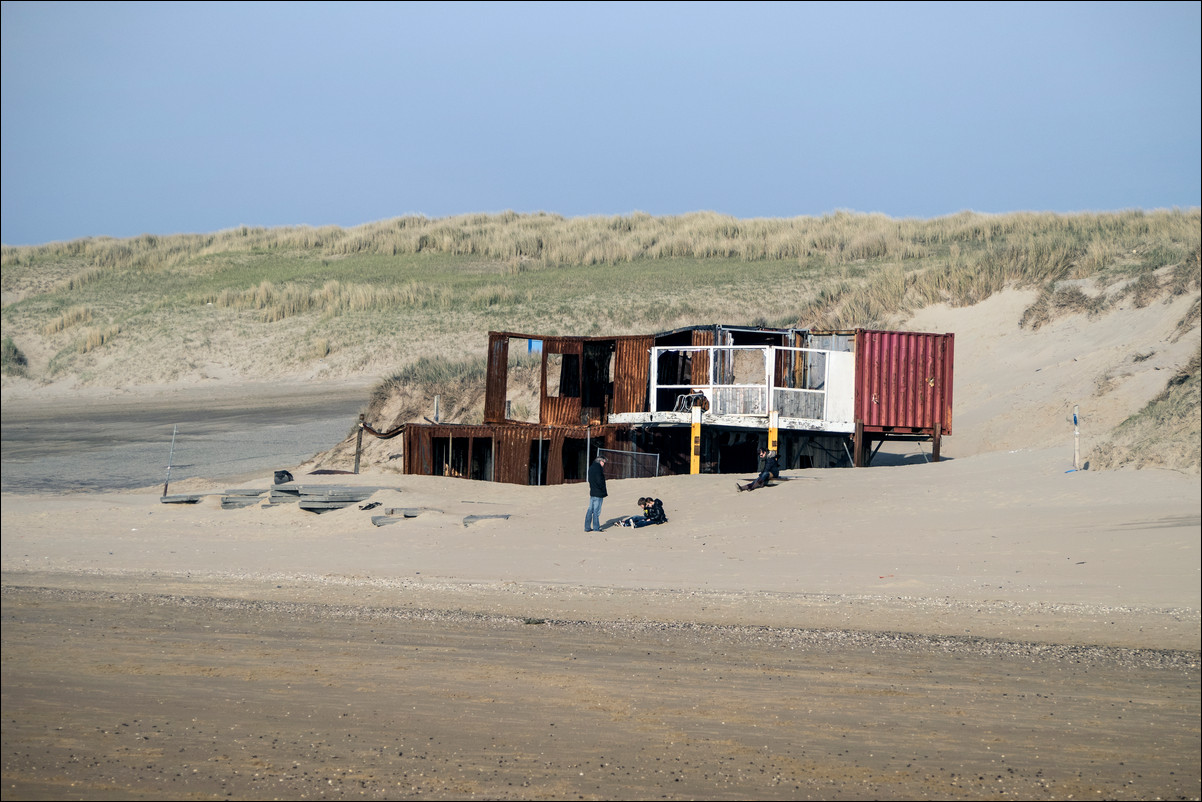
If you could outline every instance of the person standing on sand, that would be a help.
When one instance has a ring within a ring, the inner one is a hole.
[[[587,472],[590,496],[589,505],[586,512],[585,527],[585,532],[596,531],[601,531],[600,514],[602,503],[607,494],[606,481],[604,473],[604,467],[607,459],[599,454],[591,464]]]

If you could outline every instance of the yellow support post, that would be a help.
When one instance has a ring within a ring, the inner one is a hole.
[[[692,448],[690,462],[690,474],[695,475],[700,474],[701,436],[701,427],[702,409],[700,405],[695,403],[692,409],[692,424],[691,428],[692,436]]]
[[[779,452],[778,441],[778,412],[772,409],[769,413],[768,446],[768,450]]]

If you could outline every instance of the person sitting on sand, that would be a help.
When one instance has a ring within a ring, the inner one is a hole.
[[[661,500],[648,497],[639,498],[639,503],[643,510],[643,516],[632,516],[620,522],[621,525],[635,528],[639,528],[649,525],[666,523],[667,519]]]
[[[765,449],[760,449],[759,454],[763,467],[756,479],[746,485],[735,484],[739,491],[749,491],[766,486],[771,479],[779,479],[780,471],[780,465],[775,450],[769,451]]]

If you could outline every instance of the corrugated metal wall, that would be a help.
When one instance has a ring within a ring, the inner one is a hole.
[[[583,350],[582,339],[577,337],[545,337],[543,341],[543,359],[540,395],[540,423],[546,425],[556,425],[569,426],[581,423],[581,399],[580,394]],[[548,360],[554,358],[553,355],[571,355],[576,358],[570,362],[561,359],[564,370],[575,370],[573,385],[576,389],[577,394],[573,396],[563,395],[552,395],[548,392],[559,393],[559,382],[554,380],[549,388],[548,375]]]
[[[509,334],[490,331],[486,381],[486,392],[484,420],[489,423],[500,423],[504,421],[507,386],[508,354]]]
[[[539,467],[532,459],[535,444],[541,440],[547,450],[543,466],[546,484],[562,484],[565,480],[563,457],[565,441],[573,438],[583,454],[585,444],[591,444],[586,461],[595,455],[597,448],[631,450],[631,427],[626,425],[606,425],[598,427],[572,426],[549,426],[511,422],[497,425],[431,424],[409,424],[404,431],[404,473],[418,475],[444,475],[444,465],[434,465],[435,441],[443,439],[456,442],[469,441],[468,450],[486,449],[491,460],[493,481],[524,485],[530,484],[532,472]]]
[[[612,404],[614,413],[645,412],[648,408],[650,350],[654,341],[652,336],[616,338],[614,357],[614,396]]]
[[[855,392],[855,418],[868,430],[908,430],[915,433],[950,435],[952,431],[952,380],[954,335],[888,331],[857,330],[855,334],[856,383]]]
[[[532,427],[511,425],[495,427],[493,431],[495,449],[494,456],[494,481],[524,485],[529,483],[529,467],[530,443],[533,438]]]

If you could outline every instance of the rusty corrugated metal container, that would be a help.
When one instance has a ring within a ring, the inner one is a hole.
[[[857,330],[855,334],[855,385],[854,416],[865,431],[893,432],[939,436],[952,434],[952,411],[954,335],[891,331]]]

